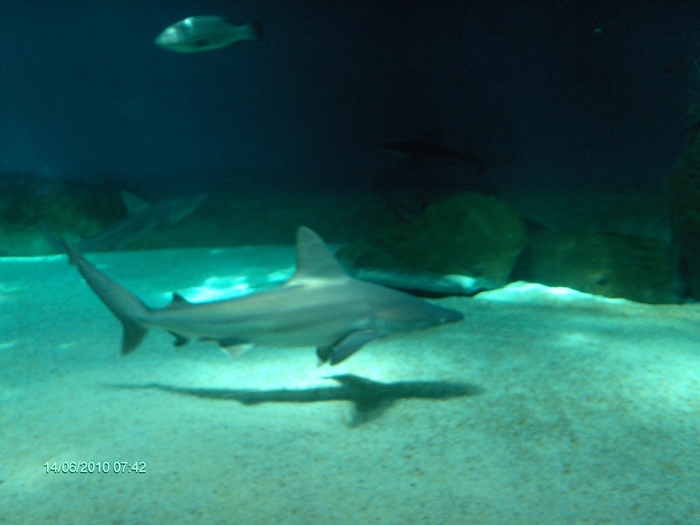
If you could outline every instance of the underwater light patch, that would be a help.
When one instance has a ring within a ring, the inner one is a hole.
[[[4,342],[0,342],[0,351],[7,349],[14,348],[17,344],[17,340],[12,340],[14,341]]]
[[[205,302],[242,296],[251,292],[253,288],[249,285],[247,277],[210,277],[200,286],[193,287],[182,290],[182,295],[192,302]]]
[[[579,331],[571,331],[573,332],[563,333],[556,336],[556,347],[575,349],[588,348],[594,347],[600,343],[599,338],[595,337],[590,334]]]
[[[14,302],[17,300],[11,295],[23,290],[23,288],[17,287],[8,286],[0,284],[0,302]]]
[[[213,277],[206,279],[202,285],[185,289],[180,292],[191,302],[206,302],[217,300],[228,299],[247,295],[253,292],[275,287],[287,281],[291,276],[293,269],[287,269],[273,272],[268,274],[266,278],[256,279],[253,277],[244,276],[232,277]]]
[[[587,301],[593,301],[612,304],[628,304],[629,301],[622,299],[610,298],[578,291],[567,287],[551,287],[537,283],[519,281],[510,284],[502,288],[478,294],[475,298],[478,299],[500,302],[530,302],[544,300]]]
[[[43,262],[55,260],[63,258],[66,254],[54,254],[50,255],[38,255],[26,256],[2,256],[2,262],[23,263],[28,263]]]
[[[269,273],[262,273],[240,276],[231,276],[221,277],[215,276],[208,278],[200,285],[182,289],[177,291],[188,301],[195,303],[208,302],[229,299],[244,296],[254,292],[277,287],[287,281],[294,272],[294,267],[283,270],[279,270]],[[171,300],[172,294],[169,292],[158,295],[167,303]]]
[[[294,267],[281,270],[275,271],[268,274],[268,283],[272,284],[277,283],[281,283],[286,281],[291,278],[294,272]]]

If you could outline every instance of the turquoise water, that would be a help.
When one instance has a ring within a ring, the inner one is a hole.
[[[445,525],[700,524],[700,329],[700,207],[698,113],[699,2],[457,2],[449,0],[330,2],[124,1],[114,2],[2,2],[0,104],[0,524],[440,524]],[[294,232],[305,224],[331,243],[351,243],[345,259],[359,275],[416,292],[465,316],[459,323],[371,342],[338,366],[319,366],[315,348],[240,348],[230,354],[205,341],[174,347],[172,334],[153,329],[133,354],[121,356],[121,325],[62,256],[52,256],[41,226],[74,242],[105,229],[118,234],[84,249],[129,250],[86,254],[90,261],[153,307],[166,306],[176,291],[195,303],[248,294],[280,285],[295,271]],[[160,33],[189,16],[220,15],[262,37],[223,47],[196,33],[188,54],[153,43]],[[196,210],[173,201],[208,194]]]
[[[47,258],[8,258],[1,261],[0,414],[0,519],[6,523],[408,523],[504,523],[600,523],[614,516],[614,523],[691,523],[695,516],[700,467],[698,456],[698,308],[694,306],[650,306],[536,286],[515,286],[476,297],[441,299],[439,304],[460,310],[466,317],[462,323],[397,339],[375,341],[338,367],[317,367],[314,349],[252,349],[233,359],[213,344],[196,343],[175,349],[170,334],[153,331],[134,355],[120,356],[120,326],[61,255]],[[203,290],[209,277],[247,276],[256,288],[293,267],[292,246],[217,250],[170,250],[91,255],[101,268],[155,306],[174,289]],[[71,461],[90,469],[94,472],[70,473]],[[146,472],[114,473],[127,465]]]

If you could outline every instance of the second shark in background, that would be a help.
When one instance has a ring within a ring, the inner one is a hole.
[[[206,195],[180,198],[149,203],[130,193],[123,191],[122,198],[128,212],[127,216],[117,221],[101,231],[83,238],[73,246],[81,252],[112,251],[121,249],[145,237],[155,231],[162,230],[175,224],[191,214],[205,199]],[[55,238],[51,235],[47,235],[55,250],[61,253],[65,252],[63,246],[55,242]]]

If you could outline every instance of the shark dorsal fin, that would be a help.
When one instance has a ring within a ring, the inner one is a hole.
[[[172,301],[170,304],[171,307],[175,307],[193,304],[180,294],[176,292],[175,291],[172,295]]]
[[[337,279],[349,277],[348,275],[324,242],[319,235],[310,229],[302,226],[297,230],[297,242],[296,246],[297,254],[297,271],[289,282],[293,284],[294,282],[309,279]]]
[[[122,191],[121,193],[123,201],[129,213],[141,210],[148,206],[148,202],[131,193],[126,191]]]

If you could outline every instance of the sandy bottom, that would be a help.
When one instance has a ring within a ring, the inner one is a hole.
[[[48,523],[371,524],[409,523],[454,524],[686,524],[700,521],[700,309],[695,306],[656,307],[593,299],[580,294],[562,295],[538,288],[484,294],[477,299],[451,298],[439,302],[465,312],[465,322],[401,339],[376,341],[337,367],[317,367],[313,349],[254,349],[233,360],[213,345],[198,343],[175,349],[168,333],[152,332],[134,355],[119,355],[120,326],[62,257],[0,261],[0,523]],[[277,280],[294,265],[291,247],[220,250],[178,250],[94,255],[91,259],[153,305],[166,300],[164,292],[201,285],[241,283],[226,276],[250,275],[253,281]],[[45,465],[70,468],[70,462],[108,464],[110,473],[47,473]],[[113,472],[124,463],[146,472]]]

